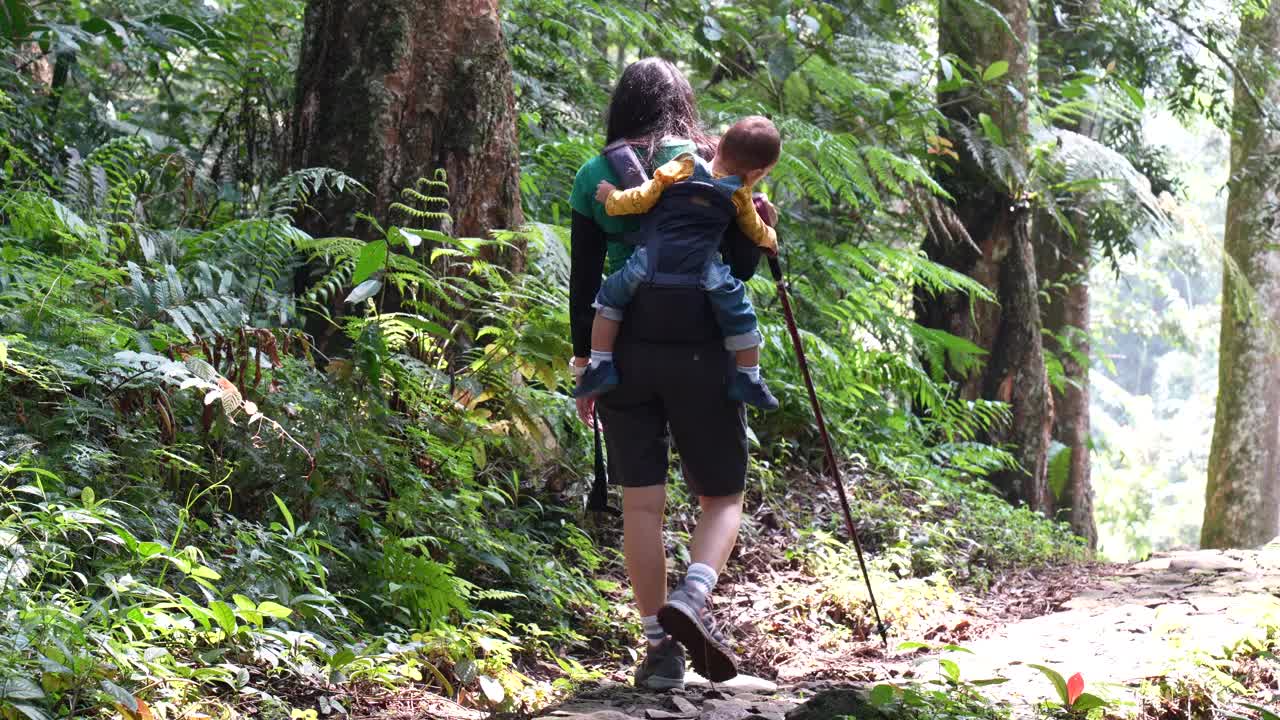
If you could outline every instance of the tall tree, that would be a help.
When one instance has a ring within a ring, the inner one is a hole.
[[[448,172],[450,208],[457,234],[473,236],[521,224],[514,100],[511,70],[495,0],[366,0],[309,0],[296,83],[292,152],[294,167],[324,166],[341,170],[366,183],[373,195],[372,201],[341,197],[320,201],[320,218],[306,218],[307,229],[327,233],[357,234],[352,210],[366,209],[383,218],[401,190],[441,168]]]
[[[1041,283],[1048,290],[1042,310],[1042,319],[1049,343],[1061,359],[1064,383],[1053,391],[1054,409],[1053,438],[1064,445],[1068,454],[1065,475],[1054,499],[1060,513],[1064,513],[1074,532],[1085,539],[1091,549],[1097,546],[1097,532],[1094,516],[1089,443],[1090,429],[1088,361],[1090,353],[1089,294],[1088,275],[1091,264],[1091,243],[1081,207],[1069,207],[1068,216],[1072,233],[1048,212],[1039,212],[1033,222],[1038,272]],[[1041,93],[1056,94],[1071,73],[1093,66],[1099,42],[1097,34],[1084,31],[1100,10],[1099,0],[1057,0],[1041,4],[1038,20],[1039,40],[1037,71]],[[1087,114],[1058,122],[1060,128],[1098,140],[1098,124]]]
[[[961,157],[954,170],[940,181],[955,199],[950,221],[934,222],[923,246],[931,259],[969,275],[991,290],[998,303],[978,301],[972,310],[969,297],[956,293],[917,296],[917,316],[923,326],[943,329],[975,344],[987,352],[983,366],[975,370],[948,367],[964,398],[998,399],[1011,404],[1012,421],[992,430],[992,441],[1012,444],[1021,468],[1000,473],[991,478],[1006,496],[1045,513],[1052,512],[1052,500],[1045,477],[1053,410],[1043,357],[1036,266],[1030,235],[1030,211],[1016,177],[1026,168],[1028,120],[1026,102],[1029,92],[1029,29],[1031,22],[1028,0],[996,0],[990,4],[958,0],[941,0],[939,8],[939,50],[982,72],[992,81],[981,93],[969,87],[944,90],[939,99]],[[1004,20],[993,22],[991,8]]]
[[[1203,547],[1247,547],[1266,543],[1280,533],[1280,221],[1280,66],[1280,1],[1272,0],[1266,13],[1247,13],[1242,20],[1236,69],[1231,149],[1231,175],[1226,218],[1218,401],[1208,471],[1205,514],[1200,541]]]

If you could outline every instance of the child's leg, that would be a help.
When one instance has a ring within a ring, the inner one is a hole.
[[[716,262],[709,267],[704,282],[704,288],[708,293],[718,325],[725,340],[726,349],[733,351],[739,368],[758,367],[760,338],[756,314],[746,294],[745,284],[730,274],[728,266],[721,262]]]
[[[724,336],[726,349],[734,352],[738,371],[729,386],[729,397],[763,409],[775,409],[779,403],[768,389],[761,375],[759,363],[761,338],[755,313],[747,297],[744,284],[731,275],[728,268],[721,262],[709,266],[703,288],[708,292],[721,331]]]
[[[621,382],[617,370],[613,363],[613,349],[626,308],[644,277],[647,259],[643,248],[638,248],[622,269],[612,274],[604,280],[593,304],[597,311],[592,328],[592,349],[588,366],[574,391],[574,397],[594,397],[610,391]]]
[[[597,312],[593,321],[591,337],[591,365],[597,365],[601,362],[611,361],[614,347],[621,324],[619,320],[611,317],[612,313],[606,313],[609,308],[601,307]]]

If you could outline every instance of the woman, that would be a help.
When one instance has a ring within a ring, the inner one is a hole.
[[[705,294],[700,289],[643,287],[630,304],[613,356],[622,380],[617,388],[600,399],[599,406],[615,480],[623,487],[624,556],[648,643],[647,655],[636,671],[636,685],[656,689],[683,688],[686,649],[697,672],[718,682],[736,675],[736,661],[708,612],[706,601],[737,540],[747,465],[747,434],[743,406],[725,395],[734,360],[725,349]],[[627,140],[650,170],[686,151],[712,155],[715,143],[701,128],[690,83],[671,62],[649,57],[628,66],[619,80],[608,109],[606,143]],[[639,223],[635,218],[608,216],[594,195],[600,180],[621,183],[603,155],[588,160],[577,173],[572,194],[570,309],[576,374],[588,365],[594,300],[603,274],[622,266],[632,249],[622,238]],[[680,585],[668,596],[662,533],[670,436],[680,449],[685,481],[699,498],[701,516],[693,536],[690,566]],[[721,250],[736,277],[749,280],[760,258],[757,248],[732,224]],[[596,408],[592,399],[577,400],[579,416],[589,424]]]

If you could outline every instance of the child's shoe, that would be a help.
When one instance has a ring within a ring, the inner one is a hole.
[[[574,391],[574,398],[595,397],[613,390],[619,383],[619,378],[615,364],[611,361],[603,361],[595,365],[588,367]]]
[[[744,372],[735,372],[729,387],[728,394],[730,398],[766,410],[773,410],[779,408],[779,402],[772,394],[762,379],[754,380]]]

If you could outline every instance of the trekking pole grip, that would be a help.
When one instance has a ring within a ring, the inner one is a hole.
[[[779,283],[783,281],[783,276],[778,256],[769,256],[767,259],[770,270],[774,280]]]

